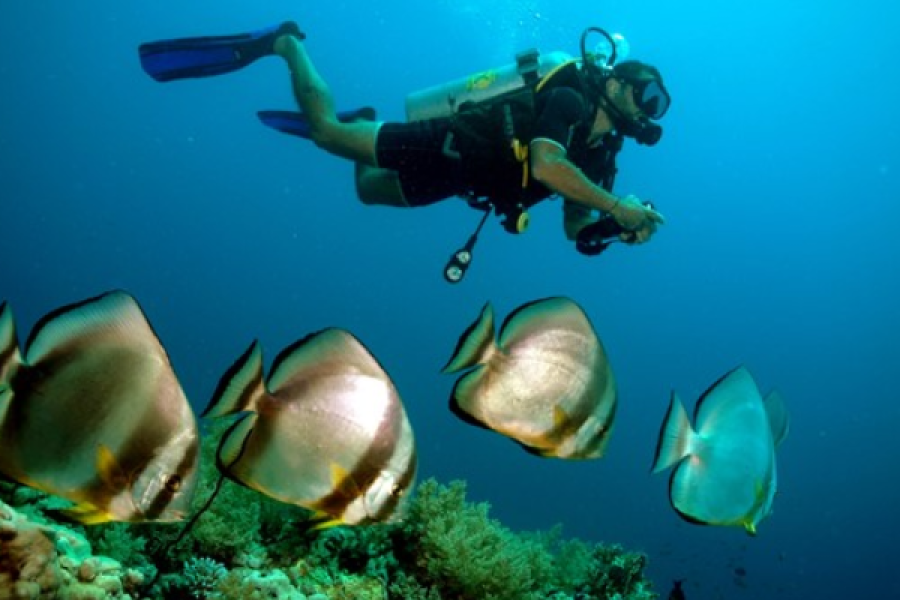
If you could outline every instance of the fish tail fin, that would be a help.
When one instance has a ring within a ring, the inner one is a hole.
[[[22,359],[18,344],[16,331],[12,311],[6,302],[0,304],[0,391],[8,386],[13,374],[22,363]]]
[[[657,473],[670,467],[681,460],[691,452],[690,442],[694,434],[687,414],[677,394],[673,392],[671,398],[670,405],[661,428],[651,473]]]
[[[262,352],[259,342],[255,340],[238,360],[225,372],[220,381],[209,405],[202,415],[202,418],[215,418],[255,409],[258,401],[267,394],[263,377],[263,367]]]
[[[484,307],[478,319],[463,333],[451,358],[447,364],[442,370],[443,373],[454,373],[484,362],[486,357],[495,346],[495,337],[494,316],[491,304],[487,302]]]

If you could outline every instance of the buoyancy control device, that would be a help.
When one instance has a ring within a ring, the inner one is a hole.
[[[628,43],[622,35],[609,33],[597,27],[590,27],[583,32],[580,45],[581,55],[579,59],[561,50],[543,54],[536,49],[530,49],[516,55],[515,62],[410,93],[405,101],[407,121],[413,121],[456,116],[461,110],[498,104],[504,113],[504,132],[517,160],[523,164],[523,189],[527,183],[528,171],[527,142],[521,144],[514,131],[508,102],[505,106],[498,102],[521,93],[533,93],[560,73],[574,73],[582,87],[597,88],[602,82],[593,80],[602,78],[614,64],[628,55]],[[512,233],[523,233],[529,224],[528,207],[518,203],[471,195],[465,198],[469,205],[485,212],[476,229],[464,246],[453,253],[444,270],[444,279],[451,283],[461,282],[471,264],[475,244],[481,230],[492,211],[501,216],[504,229]],[[587,37],[594,32],[602,37],[590,52],[586,46]],[[615,166],[602,183],[607,189],[611,189]],[[620,233],[612,226],[608,232],[611,237]],[[572,64],[575,68],[563,69]]]

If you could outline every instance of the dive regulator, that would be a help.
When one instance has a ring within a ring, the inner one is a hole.
[[[606,96],[605,81],[612,76],[612,68],[619,59],[619,49],[623,47],[627,53],[628,45],[620,34],[610,34],[599,27],[590,27],[583,32],[580,41],[580,49],[582,61],[582,71],[586,83],[594,92],[607,100],[605,108],[613,117],[617,132],[635,140],[638,144],[652,146],[660,141],[662,134],[662,127],[648,118],[632,119],[628,118],[615,108]],[[590,35],[595,33],[600,35],[605,39],[605,44],[598,44],[593,51],[588,51],[587,42]]]

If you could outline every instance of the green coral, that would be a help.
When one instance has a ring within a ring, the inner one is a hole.
[[[241,564],[245,566],[258,566],[262,563],[282,563],[296,553],[290,542],[297,537],[297,532],[308,519],[310,512],[300,507],[280,502],[226,479],[214,501],[198,520],[190,535],[194,552],[217,558],[228,564]],[[211,495],[221,476],[216,465],[216,453],[222,433],[232,424],[226,419],[219,419],[208,428],[202,446],[200,479],[198,487],[196,509]],[[239,558],[237,563],[232,559]]]
[[[465,482],[455,481],[446,486],[429,479],[419,485],[401,522],[363,527],[339,527],[319,531],[309,527],[307,510],[274,501],[226,480],[214,502],[177,546],[171,546],[183,527],[169,524],[110,524],[84,528],[92,543],[100,552],[144,573],[146,582],[153,581],[157,568],[162,576],[151,586],[145,582],[142,597],[175,599],[284,598],[314,598],[366,600],[458,600],[463,597],[484,600],[598,600],[602,599],[647,600],[656,597],[643,575],[646,558],[618,547],[561,539],[560,527],[541,533],[515,533],[490,516],[490,504],[467,502]],[[214,460],[218,439],[227,422],[215,426],[203,437],[201,470],[194,510],[200,510],[220,480]],[[0,496],[13,497],[26,509],[39,515],[50,502],[44,495],[0,485]]]
[[[586,543],[576,540],[560,542],[561,531],[559,527],[543,533],[517,534],[490,517],[488,503],[468,503],[465,498],[466,484],[458,480],[445,487],[433,480],[427,480],[420,485],[407,517],[399,527],[401,538],[395,548],[406,573],[392,581],[391,597],[421,600],[447,600],[464,597],[497,600],[523,600],[578,597],[586,600],[612,598],[643,600],[657,597],[643,577],[644,555],[625,553],[620,547]]]
[[[288,576],[280,570],[273,570],[264,574],[248,569],[236,569],[221,579],[214,591],[206,597],[211,600],[305,600],[305,596],[299,593],[292,584]]]
[[[125,523],[111,523],[100,526],[84,528],[85,534],[98,554],[110,557],[141,572],[148,581],[157,574],[157,569],[148,555],[148,540],[133,525]]]
[[[203,599],[207,598],[216,587],[219,582],[228,574],[228,570],[220,563],[207,557],[194,557],[184,563],[183,577],[184,585],[194,598]]]
[[[414,574],[427,585],[440,589],[445,598],[461,597],[482,598],[486,600],[524,600],[543,598],[540,582],[548,580],[553,573],[552,558],[541,543],[514,534],[489,516],[489,503],[467,504],[465,498],[466,484],[458,480],[445,488],[432,479],[421,484],[411,505],[408,517],[401,528],[409,543],[407,559],[414,568]]]

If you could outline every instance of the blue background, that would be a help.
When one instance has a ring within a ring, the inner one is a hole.
[[[421,476],[468,480],[472,499],[491,501],[496,516],[515,529],[545,528],[562,521],[567,535],[621,544],[650,553],[650,573],[665,596],[671,578],[684,577],[689,599],[900,597],[896,568],[900,491],[898,368],[898,170],[898,9],[884,0],[709,2],[392,1],[375,3],[42,1],[4,0],[0,10],[0,296],[12,303],[22,336],[48,310],[115,288],[128,289],[143,303],[196,407],[204,407],[220,375],[256,336],[271,358],[287,344],[326,325],[345,326],[361,338],[388,369],[403,395],[420,444]],[[293,17],[309,35],[307,46],[343,108],[372,104],[388,119],[403,119],[403,98],[410,91],[509,62],[516,51],[532,46],[575,53],[581,29],[593,24],[626,34],[635,56],[660,66],[674,99],[661,144],[652,149],[627,144],[616,191],[653,199],[669,220],[649,245],[614,248],[599,260],[579,256],[562,237],[558,202],[537,207],[530,231],[517,240],[492,223],[484,232],[466,282],[453,288],[441,279],[442,265],[473,229],[479,216],[456,200],[413,212],[361,206],[354,198],[350,165],[257,124],[255,110],[294,107],[283,63],[273,58],[226,77],[159,85],[140,71],[136,49],[140,42],[169,37],[236,32],[257,28]],[[571,464],[531,457],[504,438],[460,423],[445,408],[454,378],[438,374],[462,332],[489,299],[503,316],[522,303],[550,295],[568,295],[585,307],[607,347],[620,384],[620,412],[607,458]],[[707,385],[740,362],[749,366],[764,390],[777,386],[787,399],[794,426],[779,455],[779,490],[774,512],[754,539],[737,530],[698,527],[682,522],[668,506],[666,477],[648,475],[656,437],[672,388],[691,406]]]

